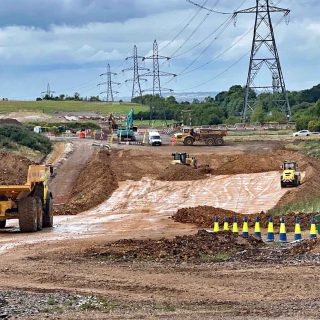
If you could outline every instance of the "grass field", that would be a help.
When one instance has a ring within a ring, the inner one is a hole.
[[[111,112],[117,114],[127,114],[132,107],[135,112],[144,111],[148,111],[148,106],[143,106],[139,104],[135,104],[125,103],[122,104],[116,103],[115,104],[103,102],[96,102],[74,101],[0,101],[0,113],[17,112],[27,111],[32,112],[41,112],[51,114],[57,112],[98,112],[104,114]]]

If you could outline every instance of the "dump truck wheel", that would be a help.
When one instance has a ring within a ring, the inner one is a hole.
[[[42,230],[43,224],[43,210],[42,201],[41,199],[37,197],[36,199],[37,213],[37,230]]]
[[[49,192],[47,194],[46,201],[44,206],[43,215],[43,227],[45,228],[54,226],[53,225],[53,204],[51,196]]]
[[[206,141],[206,145],[211,146],[215,145],[215,139],[212,138],[208,138]]]
[[[185,144],[183,145],[189,145],[189,146],[193,145],[194,141],[191,137],[187,137],[185,138],[183,143]]]
[[[27,197],[25,198],[20,200],[18,204],[19,222],[20,231],[23,232],[33,232],[37,231],[37,223],[38,225],[37,212],[38,212],[37,207],[36,199],[33,197]]]
[[[219,138],[216,138],[215,142],[217,146],[222,146],[224,144],[224,140],[222,138],[218,137]]]
[[[0,229],[4,229],[6,225],[6,220],[0,220]]]

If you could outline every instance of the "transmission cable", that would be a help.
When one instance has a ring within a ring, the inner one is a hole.
[[[188,21],[185,25],[174,37],[174,38],[161,48],[159,48],[159,52],[161,49],[161,51],[163,50],[169,46],[185,31],[190,25],[193,21],[199,14],[203,9],[202,8],[198,8],[198,9],[194,15]],[[204,6],[208,1],[209,0],[205,0],[203,3]]]
[[[186,88],[181,90],[174,90],[177,92],[185,91],[190,90],[197,88],[214,80],[218,78],[224,74],[228,71],[235,65],[237,64],[243,59],[247,56],[247,54],[251,52],[251,49],[246,52],[246,53],[233,63],[224,70],[212,78],[197,85],[190,88]],[[275,26],[274,28],[276,28],[280,25],[283,20],[285,20],[285,16],[283,16]],[[253,28],[247,32],[246,33],[246,34],[250,32]],[[242,37],[243,38],[245,35],[242,36]]]

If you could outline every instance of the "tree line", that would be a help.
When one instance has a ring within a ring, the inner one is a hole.
[[[152,119],[163,119],[165,115],[167,120],[173,120],[180,123],[183,117],[187,118],[190,112],[193,125],[203,125],[234,124],[240,122],[244,103],[244,93],[245,89],[239,85],[234,85],[227,91],[221,92],[214,97],[208,97],[201,101],[195,99],[191,102],[178,102],[174,96],[164,97],[148,95],[143,95],[142,100],[143,104],[152,106]],[[292,121],[296,121],[297,129],[308,129],[312,131],[320,131],[320,84],[308,90],[296,91],[287,92],[292,112]],[[280,110],[274,106],[273,102],[277,97],[270,93],[265,93],[257,94],[253,91],[249,93],[249,100],[255,100],[255,106],[254,110],[250,115],[250,122],[258,122],[262,123],[269,122],[285,122],[288,120],[285,114]],[[150,110],[133,115],[135,119],[150,119]],[[132,102],[141,103],[141,98],[137,97],[132,100]],[[186,118],[184,123],[189,123]]]

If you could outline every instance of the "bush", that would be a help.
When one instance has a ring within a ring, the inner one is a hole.
[[[5,125],[0,125],[0,139],[7,147],[14,148],[14,144],[19,144],[30,148],[34,150],[39,151],[44,154],[48,154],[52,149],[52,144],[48,138],[30,131],[25,127],[21,126]]]

